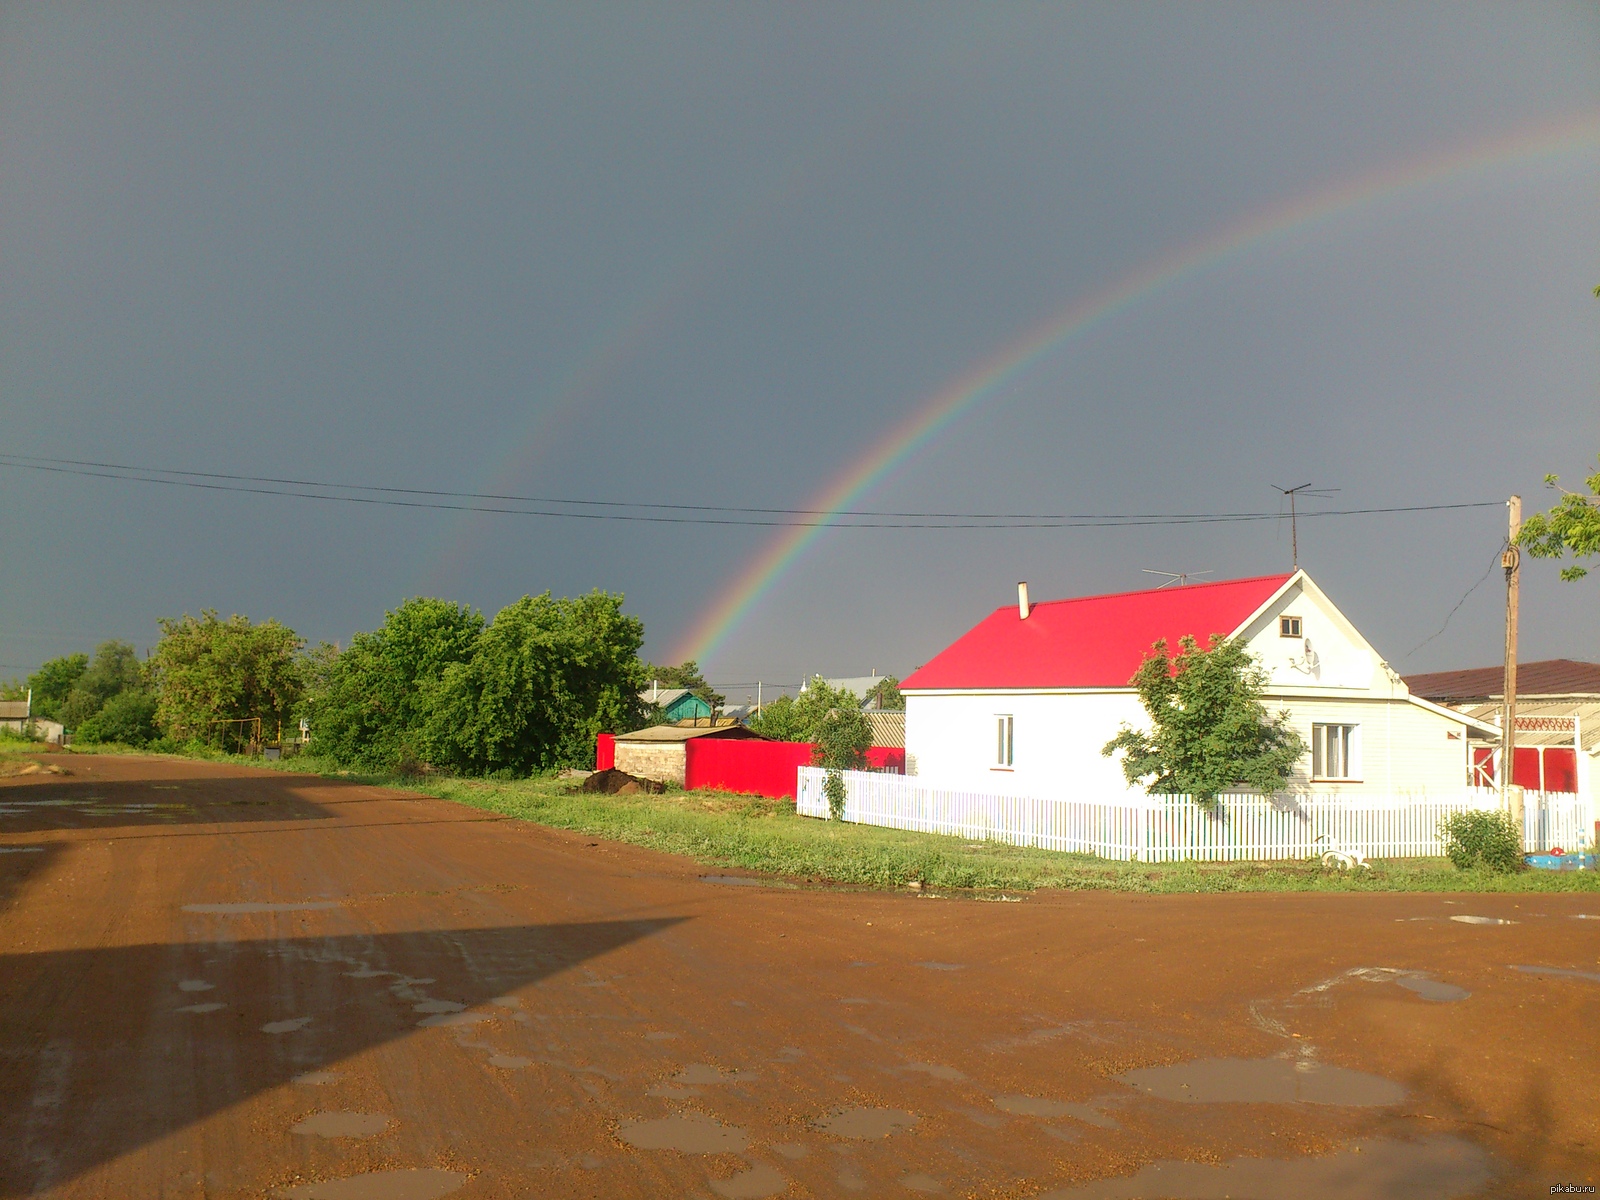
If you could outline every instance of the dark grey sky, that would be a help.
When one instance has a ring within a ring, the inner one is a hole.
[[[1551,154],[1506,158],[1337,213],[1235,255],[1121,312],[993,395],[863,498],[862,506],[917,511],[1251,511],[1277,508],[1273,483],[1337,486],[1339,507],[1525,497],[1544,506],[1543,473],[1586,474],[1600,448],[1600,239],[1600,11],[1592,5],[676,5],[4,6],[0,21],[0,451],[368,484],[632,501],[798,507],[943,386],[1073,300],[1271,206],[1438,156],[1587,119],[1588,133]],[[158,617],[209,608],[283,620],[311,639],[347,639],[408,595],[437,594],[493,610],[527,591],[623,590],[657,658],[670,654],[774,534],[770,529],[609,524],[352,506],[121,483],[0,467],[0,676],[113,635],[148,645]],[[727,683],[913,669],[1028,578],[1038,598],[1143,586],[1142,568],[1254,575],[1288,566],[1288,529],[1270,524],[1105,531],[833,531],[823,534],[711,655],[710,677]],[[1498,572],[1463,605],[1446,634],[1408,658],[1495,557],[1505,516],[1488,510],[1304,523],[1301,562],[1403,671],[1495,662],[1501,633]],[[1542,563],[1525,573],[1524,655],[1600,658],[1599,581],[1563,586]]]

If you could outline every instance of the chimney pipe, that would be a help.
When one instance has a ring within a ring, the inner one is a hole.
[[[1017,585],[1018,605],[1020,619],[1025,620],[1029,617],[1031,609],[1028,590],[1028,585],[1026,581],[1019,581]]]

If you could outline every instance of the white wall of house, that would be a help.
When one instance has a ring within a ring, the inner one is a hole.
[[[1312,775],[1312,757],[1304,759],[1292,785],[1298,790],[1363,795],[1458,793],[1468,784],[1469,728],[1452,714],[1412,700],[1403,682],[1315,586],[1298,581],[1239,632],[1270,677],[1265,702],[1271,712],[1287,709],[1292,724],[1310,745],[1319,726],[1347,726],[1353,766],[1338,779]],[[1132,688],[1092,690],[906,692],[907,771],[960,789],[1044,796],[1142,794],[1142,787],[1128,788],[1119,761],[1100,752],[1124,724],[1148,729],[1146,714]],[[1004,716],[1012,720],[1012,761],[1001,762],[999,727]],[[1300,634],[1283,637],[1279,617],[1299,617]]]

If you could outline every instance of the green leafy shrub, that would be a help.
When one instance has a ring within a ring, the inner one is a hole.
[[[148,692],[140,690],[127,690],[112,696],[97,713],[82,722],[75,733],[75,738],[85,743],[117,743],[135,747],[145,746],[156,738],[155,716],[157,707],[156,698]]]
[[[1523,868],[1524,863],[1520,832],[1513,817],[1502,811],[1471,811],[1452,814],[1441,822],[1440,831],[1445,842],[1447,858],[1460,870],[1481,869],[1497,873],[1513,873]]]

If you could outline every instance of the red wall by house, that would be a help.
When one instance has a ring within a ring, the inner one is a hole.
[[[601,733],[597,735],[595,770],[608,770],[614,768],[615,762],[615,734]]]
[[[1519,747],[1515,748],[1511,783],[1530,791],[1572,793],[1577,791],[1577,763],[1575,749],[1561,747]],[[1475,772],[1473,781],[1475,785],[1493,784],[1495,751],[1484,748],[1474,749]]]
[[[773,798],[794,798],[798,767],[813,763],[815,744],[749,740],[726,740],[703,738],[686,743],[686,788],[705,788],[761,795]],[[866,754],[869,769],[904,773],[905,750],[897,747],[871,747]]]

